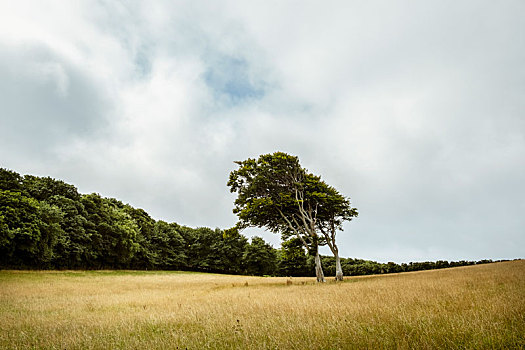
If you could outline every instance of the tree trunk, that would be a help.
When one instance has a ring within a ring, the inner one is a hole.
[[[337,250],[336,249],[334,253],[336,265],[336,273],[335,280],[338,281],[343,281],[343,273],[340,261],[340,258]]]
[[[316,249],[315,262],[315,266],[317,282],[321,282],[324,283],[325,281],[325,279],[321,264],[320,256],[319,255],[318,248]]]
[[[335,280],[338,281],[343,281],[343,273],[341,265],[340,258],[338,252],[338,248],[336,244],[335,243],[335,235],[332,235],[332,240],[330,240],[330,237],[326,234],[324,234],[327,241],[327,243],[335,258],[336,266],[336,273]]]

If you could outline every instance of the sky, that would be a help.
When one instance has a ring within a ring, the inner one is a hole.
[[[279,151],[298,156],[302,165],[344,194],[359,211],[359,217],[345,225],[337,238],[341,256],[395,262],[441,260],[515,259],[525,256],[525,2],[472,0],[386,1],[16,1],[0,0],[0,166],[25,174],[49,176],[74,184],[81,193],[99,193],[146,210],[153,218],[195,227],[229,228],[237,222],[232,210],[235,197],[225,184],[237,161]],[[260,229],[246,229],[245,236],[259,235],[278,248],[280,237]]]

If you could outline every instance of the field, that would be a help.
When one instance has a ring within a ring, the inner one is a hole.
[[[0,348],[15,349],[39,348],[52,349],[112,349],[116,348],[201,349],[206,348],[279,349],[448,348],[525,348],[525,260],[516,261],[447,269],[388,275],[347,278],[343,283],[316,284],[312,278],[280,278],[235,276],[179,272],[93,271],[36,272],[32,271],[0,271]]]

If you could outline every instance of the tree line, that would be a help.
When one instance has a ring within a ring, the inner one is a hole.
[[[314,276],[315,257],[297,237],[284,241],[281,248],[276,249],[259,237],[253,237],[250,242],[242,233],[202,227],[193,228],[154,219],[144,210],[135,208],[116,199],[103,197],[98,194],[80,194],[75,186],[53,178],[19,174],[11,170],[0,168],[0,268],[31,269],[118,269],[187,270],[235,274],[289,276]],[[359,275],[421,270],[475,264],[469,261],[453,262],[433,262],[402,264],[389,263],[385,264],[365,260],[340,258],[340,265],[345,275]],[[337,264],[334,257],[320,256],[321,263],[327,272],[335,274]]]

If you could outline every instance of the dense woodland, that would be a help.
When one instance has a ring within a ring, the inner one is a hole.
[[[29,269],[141,269],[184,270],[237,274],[287,276],[310,276],[314,274],[314,260],[298,239],[286,240],[278,250],[274,248],[259,237],[253,237],[250,242],[243,234],[225,234],[222,229],[192,228],[151,218],[146,211],[131,206],[113,198],[105,198],[96,193],[80,194],[75,186],[49,177],[23,176],[13,171],[0,168],[0,268]],[[398,264],[391,262],[387,264],[358,259],[342,258],[341,263],[345,275],[358,275],[390,273],[441,268],[491,262],[491,260],[449,262],[445,261]],[[321,256],[322,265],[328,275],[335,274],[335,261],[333,257]]]

